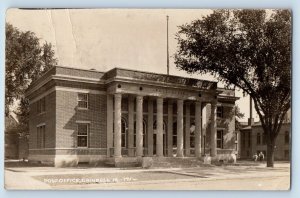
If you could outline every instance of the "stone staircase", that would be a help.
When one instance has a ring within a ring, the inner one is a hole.
[[[196,167],[205,166],[205,164],[203,164],[203,159],[198,159],[194,157],[184,157],[180,158],[174,157],[148,157],[141,159],[140,157],[140,159],[133,157],[129,158],[127,157],[120,159],[108,158],[104,166],[109,167],[115,167],[126,168],[133,167],[154,168],[183,168]]]
[[[184,168],[195,167],[199,167],[204,165],[202,159],[198,159],[194,157],[184,157],[180,158],[174,157],[163,157],[159,158],[157,157],[153,157],[153,162],[151,168]]]
[[[133,157],[124,157],[126,158],[121,158],[117,159],[113,158],[108,158],[105,163],[105,166],[108,167],[117,167],[121,168],[136,167],[141,167],[141,162],[137,159],[139,158]]]

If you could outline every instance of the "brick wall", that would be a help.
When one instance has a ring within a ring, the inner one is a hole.
[[[46,127],[45,128],[45,148],[54,148],[55,146],[55,99],[56,95],[55,92],[53,92],[45,96],[46,110],[45,112],[39,114],[37,111],[37,102],[32,103],[30,104],[29,121],[29,149],[36,149],[37,147],[37,125],[42,124],[40,123],[45,123]]]
[[[279,160],[290,159],[286,156],[285,152],[290,152],[290,145],[289,143],[285,143],[285,131],[291,132],[290,124],[283,124],[279,134],[276,140],[276,144],[275,142],[276,147],[275,151],[274,156],[275,159]],[[252,155],[254,155],[258,151],[262,151],[266,153],[267,149],[267,145],[262,143],[263,130],[261,126],[255,126],[253,127],[252,128],[252,136],[251,134],[252,141]],[[257,144],[257,134],[260,133],[261,140],[261,144]],[[290,141],[291,143],[291,138]]]
[[[235,117],[233,113],[232,112],[232,107],[224,106],[223,107],[223,118],[217,118],[217,128],[221,130],[222,128],[223,132],[223,149],[236,149],[235,140],[236,140],[235,125]],[[211,114],[211,105],[207,104],[205,107],[206,110],[204,112],[206,115],[206,121],[204,125],[204,130],[206,130],[206,147],[210,149],[210,145],[211,129],[210,131],[211,126],[211,122],[210,118]]]
[[[56,148],[77,148],[77,125],[76,121],[90,121],[89,142],[89,148],[106,148],[106,95],[94,94],[89,94],[89,98],[88,105],[89,103],[89,108],[85,110],[77,108],[77,98],[78,92],[60,91],[56,91],[56,104],[57,102],[56,111],[56,134],[57,132],[56,141]]]

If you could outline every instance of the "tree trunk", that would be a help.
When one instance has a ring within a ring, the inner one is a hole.
[[[267,147],[267,157],[266,155],[267,161],[267,167],[274,167],[274,144],[270,143],[272,144],[268,144]]]

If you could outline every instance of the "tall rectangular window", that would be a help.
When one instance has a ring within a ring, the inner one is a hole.
[[[290,140],[290,136],[289,131],[285,131],[285,144],[289,144]]]
[[[223,149],[223,142],[224,144],[223,137],[223,130],[217,130],[217,148]]]
[[[266,145],[266,137],[265,133],[263,133],[262,138],[262,144],[265,145]]]
[[[43,97],[43,98],[37,101],[37,113],[42,113],[46,111],[46,104],[45,97]]]
[[[88,147],[88,140],[89,128],[89,124],[87,123],[78,123],[77,128],[77,147]]]
[[[257,145],[260,145],[261,143],[261,134],[259,133],[257,133]]]
[[[86,93],[78,93],[78,106],[79,108],[88,109],[88,94]]]
[[[41,126],[37,126],[37,148],[45,148],[45,125],[39,125]]]
[[[223,118],[223,106],[217,106],[217,117],[219,118]]]
[[[289,151],[290,150],[284,150],[284,157],[285,159],[289,159],[290,158],[289,154],[290,156]]]
[[[248,134],[248,147],[251,147],[251,132],[246,133]]]

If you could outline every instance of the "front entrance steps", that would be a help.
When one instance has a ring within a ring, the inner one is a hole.
[[[154,168],[180,168],[199,167],[205,165],[202,158],[188,157],[157,157],[153,156],[155,157],[116,157],[108,158],[106,162],[105,163],[106,166],[113,167],[118,167],[122,168],[129,167],[133,167]]]
[[[111,157],[110,159],[109,157],[105,163],[106,166],[111,167],[117,167],[121,168],[132,167],[140,167],[142,166],[141,161],[137,158],[139,157]]]
[[[203,166],[203,160],[201,157],[200,159],[195,157],[153,157],[153,163],[151,167],[156,168],[160,168],[158,167],[165,168],[181,168],[198,167]]]

